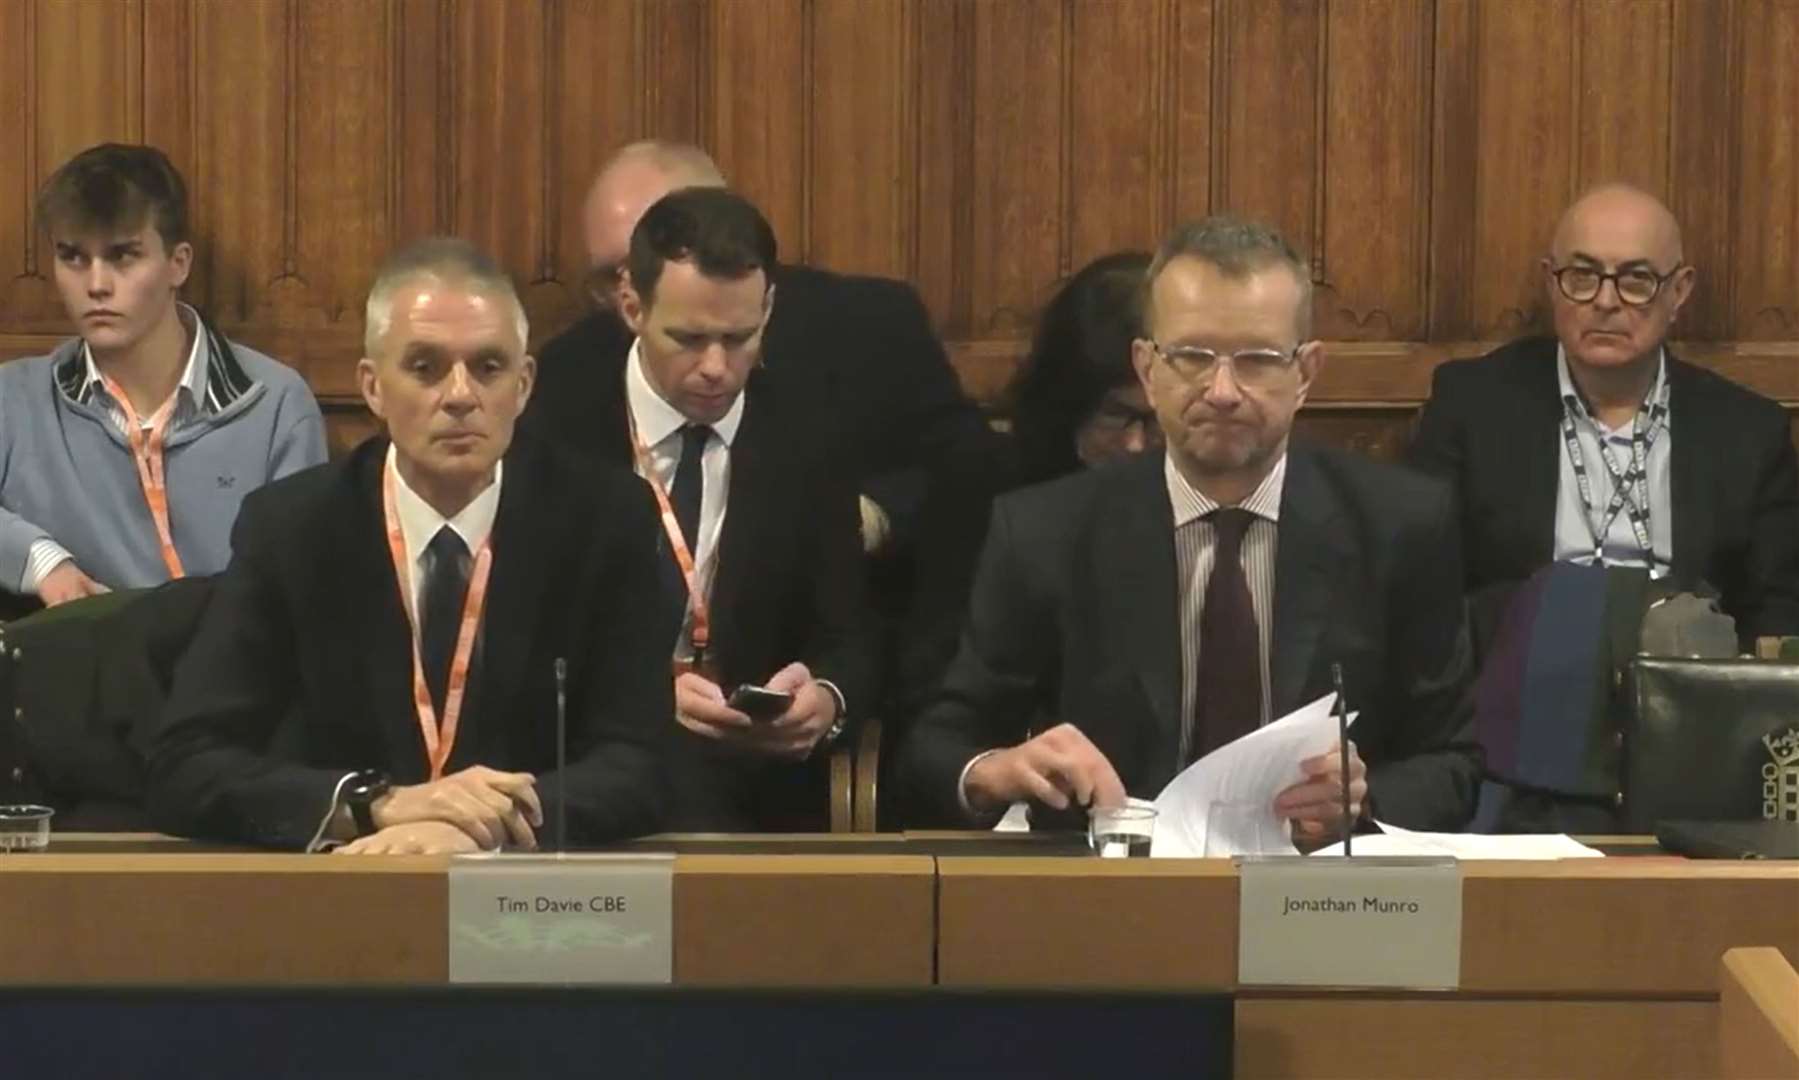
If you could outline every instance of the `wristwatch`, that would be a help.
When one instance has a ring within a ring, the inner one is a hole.
[[[370,835],[378,831],[372,815],[372,803],[390,791],[391,784],[388,775],[377,770],[366,770],[352,775],[345,783],[342,797],[345,804],[349,807],[358,837]]]

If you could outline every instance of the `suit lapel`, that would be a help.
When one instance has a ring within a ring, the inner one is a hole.
[[[1691,582],[1706,577],[1712,541],[1711,532],[1715,491],[1705,472],[1708,448],[1720,445],[1709,423],[1710,418],[1694,399],[1697,389],[1689,371],[1668,352],[1667,356],[1669,387],[1669,415],[1668,424],[1670,479],[1670,507],[1651,505],[1651,514],[1672,513],[1670,521],[1673,571],[1678,581]]]
[[[366,682],[368,716],[380,729],[391,762],[405,763],[398,779],[422,778],[427,770],[412,692],[412,630],[406,614],[387,541],[382,506],[382,483],[388,444],[384,438],[364,443],[351,467],[348,506],[333,518],[338,532],[338,548],[345,561],[345,580],[357,584],[342,594],[347,604],[341,626],[349,626],[360,639],[356,662]]]
[[[1311,451],[1298,441],[1290,444],[1278,522],[1273,625],[1270,640],[1271,714],[1277,718],[1301,705],[1308,686],[1318,685],[1312,675],[1320,663],[1319,646],[1330,619],[1337,578],[1345,561],[1337,501],[1325,483]]]
[[[487,717],[489,703],[503,703],[507,688],[520,686],[532,648],[541,598],[551,573],[556,569],[554,531],[558,494],[544,489],[540,463],[531,449],[516,446],[508,455],[492,536],[493,563],[480,632],[479,664],[471,679],[471,697],[460,719],[453,767],[471,763],[466,759],[482,746],[485,735],[477,730]]]
[[[715,571],[710,592],[714,647],[721,671],[732,670],[732,677],[759,679],[773,673],[735,673],[736,615],[742,606],[750,575],[756,571],[755,539],[768,498],[764,493],[767,483],[780,483],[780,477],[771,471],[770,442],[775,433],[762,372],[757,372],[746,388],[743,419],[730,448],[726,510],[718,542]]]
[[[1142,761],[1174,760],[1179,746],[1182,666],[1179,614],[1179,571],[1174,547],[1173,514],[1164,476],[1163,454],[1147,454],[1126,466],[1112,496],[1098,500],[1100,508],[1094,519],[1097,587],[1101,593],[1107,634],[1123,644],[1123,655],[1130,657],[1153,712],[1157,730],[1157,754],[1142,747]]]
[[[1523,533],[1524,565],[1534,568],[1554,558],[1555,535],[1563,442],[1560,425],[1563,414],[1556,363],[1557,347],[1554,339],[1546,339],[1542,349],[1529,352],[1515,363],[1524,412],[1509,418],[1502,409],[1492,411],[1503,472],[1513,472],[1522,486],[1519,500],[1520,514],[1512,525]],[[1523,424],[1515,429],[1511,426],[1520,420]]]

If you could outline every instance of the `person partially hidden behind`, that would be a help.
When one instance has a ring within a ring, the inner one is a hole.
[[[340,461],[273,484],[246,500],[233,536],[233,556],[177,672],[151,763],[149,808],[159,828],[181,835],[350,852],[449,852],[605,841],[654,831],[665,804],[664,734],[673,705],[666,658],[674,627],[660,610],[654,502],[648,489],[625,469],[579,464],[512,434],[535,379],[524,313],[508,277],[486,256],[461,241],[437,239],[407,247],[383,266],[367,300],[366,354],[356,369],[364,399],[388,429]],[[557,770],[559,701],[566,691],[566,767]],[[568,837],[546,833],[565,811]]]
[[[1450,482],[1458,496],[1467,588],[1476,609],[1500,610],[1505,590],[1554,561],[1642,568],[1682,589],[1715,588],[1746,649],[1757,636],[1799,633],[1799,474],[1788,417],[1780,405],[1707,370],[1680,361],[1665,342],[1699,272],[1685,261],[1679,224],[1659,199],[1628,185],[1606,184],[1586,194],[1565,211],[1541,268],[1556,335],[1521,339],[1480,358],[1439,365],[1410,453],[1411,463]]]
[[[228,561],[230,528],[243,497],[264,484],[326,460],[323,417],[304,381],[290,368],[225,336],[177,297],[194,259],[185,183],[163,152],[148,146],[101,144],[80,153],[53,172],[36,199],[36,225],[54,251],[54,283],[76,334],[49,354],[0,366],[0,617],[112,590],[149,586],[189,574],[216,574]]]
[[[1439,483],[1290,436],[1292,421],[1323,361],[1322,345],[1309,339],[1310,281],[1305,265],[1276,233],[1253,223],[1216,218],[1180,227],[1165,241],[1148,270],[1144,333],[1132,346],[1135,370],[1166,443],[1166,452],[1145,454],[1004,496],[995,504],[962,644],[941,689],[905,741],[899,773],[917,819],[930,824],[989,824],[1012,801],[1030,800],[1033,828],[1075,824],[1069,811],[1156,795],[1178,771],[1198,757],[1331,690],[1331,663],[1342,664],[1350,707],[1360,711],[1346,776],[1334,751],[1301,763],[1303,779],[1276,797],[1271,810],[1294,823],[1296,843],[1315,846],[1341,829],[1343,789],[1348,786],[1352,812],[1415,828],[1453,830],[1467,822],[1481,762],[1469,729],[1468,664],[1450,500]]]

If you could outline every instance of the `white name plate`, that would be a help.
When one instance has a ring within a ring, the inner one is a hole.
[[[1454,859],[1385,857],[1318,860],[1291,856],[1240,861],[1239,984],[1427,988],[1457,989],[1460,973],[1463,877]]]
[[[448,954],[450,983],[637,985],[672,982],[672,855],[478,855],[453,858],[448,875]]]

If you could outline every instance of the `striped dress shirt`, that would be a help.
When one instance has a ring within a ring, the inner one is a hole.
[[[1178,470],[1170,456],[1165,456],[1164,472],[1172,509],[1178,573],[1182,669],[1180,761],[1187,762],[1192,744],[1201,615],[1214,560],[1216,529],[1204,516],[1222,506],[1194,488]],[[1271,720],[1270,650],[1279,511],[1284,482],[1286,459],[1284,451],[1263,481],[1240,506],[1257,517],[1247,528],[1240,554],[1258,626],[1262,713],[1261,724]]]

